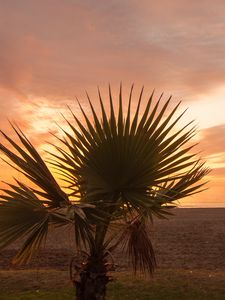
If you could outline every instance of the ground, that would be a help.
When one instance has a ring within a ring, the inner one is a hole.
[[[153,280],[153,285],[162,284],[168,287],[171,286],[170,279],[176,281],[181,289],[188,291],[188,284],[192,290],[199,287],[203,291],[210,294],[211,299],[223,299],[219,296],[223,294],[225,299],[225,220],[225,208],[209,208],[199,209],[176,209],[173,211],[175,215],[168,220],[156,220],[151,232],[157,259],[158,269]],[[19,244],[9,247],[0,253],[0,264],[1,268],[0,277],[0,287],[2,291],[28,289],[37,290],[41,287],[48,286],[69,287],[67,272],[70,259],[73,254],[73,236],[72,231],[59,231],[50,235],[45,250],[28,265],[23,272],[19,271],[20,268],[10,265],[10,260],[15,253],[15,249]],[[115,277],[124,282],[130,268],[126,258],[119,251],[115,255],[115,260],[118,264],[117,272],[115,273]],[[214,298],[212,293],[215,289],[221,292]],[[26,283],[25,287],[18,282],[24,282],[26,277]],[[149,299],[143,297],[134,299]],[[47,280],[50,273],[52,278]],[[183,297],[182,299],[192,299]],[[36,298],[39,299],[48,299],[46,298]]]

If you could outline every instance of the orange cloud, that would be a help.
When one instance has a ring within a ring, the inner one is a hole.
[[[43,2],[22,0],[19,5],[9,1],[4,1],[0,14],[3,31],[1,41],[3,55],[0,59],[1,79],[1,85],[10,88],[27,97],[31,94],[40,97],[44,96],[58,101],[62,98],[70,98],[82,90],[99,84],[104,86],[109,81],[114,84],[124,80],[129,83],[133,81],[172,92],[176,94],[188,96],[208,90],[224,82],[225,75],[224,60],[224,4],[221,0],[212,5],[206,0],[203,5],[195,1],[173,1],[173,3],[161,0],[154,4],[150,1],[144,1],[141,5],[136,1],[130,1],[107,3],[103,1],[94,2],[90,1],[47,1]]]
[[[212,96],[215,90],[225,85],[225,68],[224,59],[225,37],[225,2],[220,0],[212,2],[208,0],[203,2],[182,0],[169,1],[161,0],[156,2],[144,0],[140,4],[137,0],[113,1],[109,2],[101,0],[93,1],[78,1],[48,0],[44,1],[22,0],[17,2],[8,0],[1,3],[0,20],[0,42],[1,46],[0,61],[0,128],[9,132],[7,118],[15,120],[39,147],[48,136],[48,130],[56,130],[53,121],[61,121],[58,113],[62,111],[66,113],[65,104],[73,105],[76,95],[84,104],[83,97],[86,88],[92,96],[97,85],[106,86],[108,82],[117,87],[122,79],[125,89],[134,81],[138,86],[145,84],[147,91],[155,88],[159,92],[163,91],[173,94],[175,99],[181,98],[195,108],[196,102],[200,104],[194,118],[202,120],[204,127],[215,125],[210,119],[216,118],[215,108],[213,116],[204,114],[204,96],[209,95],[207,101],[216,105],[218,101]],[[211,163],[217,166],[213,176],[218,179],[223,170],[225,142],[224,125],[221,125],[221,112],[219,126],[205,129],[201,133],[201,147]],[[222,181],[218,181],[220,192],[222,189]]]
[[[207,155],[218,154],[216,153],[221,153],[225,152],[225,122],[224,124],[208,128],[204,129],[200,131],[200,141],[201,147]]]

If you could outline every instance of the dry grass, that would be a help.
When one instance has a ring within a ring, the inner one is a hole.
[[[128,300],[149,300],[186,300],[190,299],[201,300],[223,300],[225,293],[225,272],[192,271],[176,270],[158,270],[152,280],[143,276],[134,278],[130,273],[124,272],[113,273],[114,281],[109,284],[108,300],[115,300],[119,299]],[[66,271],[46,270],[16,270],[12,271],[0,271],[1,288],[0,299],[4,300],[29,299],[69,299],[73,298],[74,292],[73,288],[68,279],[68,274]]]

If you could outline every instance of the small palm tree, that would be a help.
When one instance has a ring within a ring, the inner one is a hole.
[[[64,226],[73,223],[76,243],[75,256],[71,263],[71,277],[76,288],[76,296],[78,300],[95,300],[105,299],[106,287],[109,280],[108,271],[112,264],[112,253],[120,244],[130,257],[135,273],[137,269],[152,273],[156,264],[148,227],[154,217],[165,217],[170,214],[169,209],[175,207],[174,201],[194,194],[202,190],[203,183],[198,182],[209,171],[204,165],[192,152],[193,145],[185,146],[195,133],[195,128],[190,127],[191,122],[176,132],[173,128],[184,114],[174,117],[179,104],[167,113],[171,97],[159,108],[161,98],[153,105],[153,92],[149,98],[141,116],[139,111],[143,92],[142,88],[133,117],[131,113],[132,86],[130,93],[127,114],[123,113],[122,90],[120,87],[118,113],[115,113],[111,91],[109,87],[109,115],[106,111],[100,92],[99,93],[101,116],[98,116],[88,96],[88,99],[92,113],[93,122],[90,121],[84,109],[80,106],[86,125],[71,111],[74,122],[66,119],[71,131],[62,130],[65,137],[56,137],[55,151],[51,153],[50,165],[60,176],[66,185],[66,189],[62,189],[52,173],[31,143],[16,125],[11,124],[21,143],[20,145],[2,132],[3,136],[12,147],[6,147],[1,143],[0,148],[10,165],[28,178],[32,183],[29,187],[17,179],[5,189],[0,201],[0,247],[2,248],[22,237],[28,237],[14,259],[14,263],[27,263],[45,240],[49,226]]]

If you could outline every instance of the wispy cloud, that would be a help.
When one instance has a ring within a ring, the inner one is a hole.
[[[0,13],[2,30],[0,66],[2,71],[1,78],[1,86],[10,88],[26,96],[33,94],[55,98],[71,96],[83,86],[87,87],[108,82],[117,83],[121,80],[144,83],[150,86],[191,95],[214,88],[215,85],[224,84],[225,73],[224,54],[225,37],[224,2],[219,0],[211,6],[209,1],[204,1],[204,6],[195,1],[175,1],[171,2],[159,1],[153,5],[153,1],[143,1],[141,5],[138,1],[114,1],[110,3],[103,1],[31,1],[22,0],[18,5],[13,1],[2,1],[2,8]]]
[[[208,128],[205,129],[200,132],[200,139],[201,147],[206,150],[204,150],[207,155],[220,154],[225,152],[225,123],[221,125]]]
[[[220,172],[218,168],[214,176],[219,176],[223,170],[225,142],[225,125],[221,125],[223,121],[222,110],[224,93],[218,98],[213,96],[215,92],[225,86],[225,2],[221,0],[209,1],[211,0],[198,1],[176,0],[172,1],[160,0],[156,2],[144,0],[107,1],[99,0],[78,1],[48,0],[44,1],[28,0],[15,1],[11,0],[0,0],[1,7],[0,14],[0,129],[8,130],[7,118],[15,120],[34,138],[34,131],[37,137],[34,141],[38,146],[49,130],[54,130],[53,121],[58,121],[58,111],[65,111],[65,104],[73,104],[76,95],[82,100],[85,88],[92,94],[97,85],[106,86],[110,81],[113,87],[123,81],[125,88],[135,81],[138,87],[144,84],[148,90],[164,91],[174,95],[175,99],[182,98],[187,105],[191,106],[194,117],[201,122],[200,128],[205,128],[201,133],[201,147],[214,166],[220,164]]]

